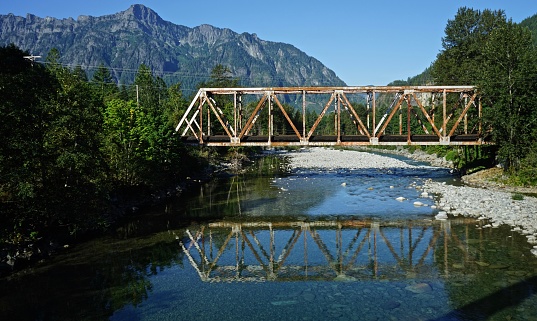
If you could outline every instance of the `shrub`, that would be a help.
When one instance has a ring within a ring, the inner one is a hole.
[[[516,193],[512,195],[512,200],[522,200],[524,199],[524,195],[519,193]]]

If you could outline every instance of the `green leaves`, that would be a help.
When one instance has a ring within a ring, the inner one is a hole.
[[[136,121],[140,113],[135,102],[131,101],[124,101],[119,99],[115,99],[107,102],[104,118],[103,134],[104,138],[103,147],[103,151],[106,156],[111,172],[113,178],[123,184],[128,185],[134,185],[136,181],[137,164],[136,163],[137,158],[135,154],[137,150],[137,145],[138,141],[137,136]]]
[[[473,85],[478,80],[480,67],[483,62],[482,57],[483,46],[489,34],[499,26],[504,24],[506,20],[504,12],[500,10],[496,11],[487,10],[481,11],[463,7],[458,10],[457,14],[453,20],[449,20],[445,29],[445,35],[442,39],[443,50],[437,57],[431,71],[437,85]]]
[[[32,63],[22,57],[27,54],[13,46],[0,47],[0,114],[0,199],[2,211],[0,235],[28,235],[38,226],[67,226],[72,233],[107,225],[102,214],[107,195],[115,189],[135,187],[153,191],[177,184],[181,175],[185,175],[200,162],[191,156],[174,133],[174,127],[187,104],[178,83],[168,88],[162,79],[154,76],[147,66],[141,65],[134,86],[119,88],[113,83],[109,71],[101,65],[90,82],[81,68],[68,69],[59,63],[60,53],[55,49],[48,55],[47,64]]]
[[[484,116],[488,127],[492,129],[493,138],[498,147],[498,158],[507,171],[517,171],[520,167],[521,161],[531,149],[529,143],[536,138],[532,130],[535,126],[537,117],[536,104],[537,69],[536,65],[537,57],[529,30],[505,19],[505,12],[488,10],[480,11],[461,7],[454,19],[448,22],[443,40],[443,50],[433,65],[432,72],[437,85],[477,85],[480,90]]]
[[[483,57],[484,62],[481,69],[483,77],[478,83],[489,108],[485,108],[485,117],[492,123],[494,139],[499,146],[499,155],[507,170],[519,170],[521,161],[530,150],[530,142],[534,139],[533,130],[537,121],[537,111],[534,107],[537,103],[537,97],[536,93],[537,85],[535,77],[537,73],[537,56],[532,44],[531,34],[528,30],[509,21],[504,25],[495,29],[484,44]]]

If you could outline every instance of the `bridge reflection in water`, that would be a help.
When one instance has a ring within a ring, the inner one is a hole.
[[[197,271],[202,281],[209,282],[308,281],[345,281],[416,278],[431,275],[448,275],[453,264],[463,264],[473,260],[464,239],[457,236],[452,230],[452,224],[464,224],[467,232],[470,224],[475,227],[475,220],[461,219],[442,221],[424,221],[415,223],[389,224],[353,220],[305,222],[217,222],[186,230],[186,236],[179,244],[193,268]],[[454,247],[458,253],[453,253]]]

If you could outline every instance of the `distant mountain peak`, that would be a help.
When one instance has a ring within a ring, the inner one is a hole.
[[[120,15],[127,16],[131,16],[138,20],[144,21],[150,23],[159,23],[164,20],[153,10],[147,7],[142,4],[133,4],[126,10],[120,13]]]

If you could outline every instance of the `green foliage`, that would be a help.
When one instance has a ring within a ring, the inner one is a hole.
[[[456,162],[458,159],[459,158],[458,153],[456,150],[452,150],[448,152],[447,152],[445,156],[445,158],[447,161],[451,161]]]
[[[525,157],[521,162],[520,167],[517,172],[511,174],[510,178],[511,182],[515,185],[526,186],[537,186],[537,146],[534,144],[528,153]]]
[[[500,10],[496,11],[487,10],[481,11],[465,7],[461,7],[458,11],[454,19],[448,21],[445,31],[445,35],[442,39],[442,49],[432,67],[431,73],[437,85],[470,85],[475,84],[483,62],[483,45],[486,41],[489,34],[500,25],[504,24],[506,20],[504,12]]]
[[[524,199],[524,195],[519,193],[516,193],[512,195],[512,200],[522,200]]]
[[[417,150],[419,149],[419,146],[413,145],[409,146],[408,145],[407,149],[410,154],[412,154]]]
[[[101,100],[101,101],[105,102],[108,100],[118,96],[119,92],[119,89],[114,82],[111,74],[109,70],[102,64],[101,64],[93,75],[91,86],[93,91],[93,95]]]
[[[153,76],[147,66],[142,65],[136,78],[137,91],[121,90],[112,83],[109,71],[101,66],[90,83],[81,68],[69,69],[59,64],[60,52],[53,49],[48,56],[46,66],[23,59],[26,54],[14,46],[0,47],[0,93],[4,98],[0,103],[0,130],[4,143],[0,145],[0,205],[3,215],[0,219],[1,237],[15,240],[30,239],[46,234],[43,228],[65,227],[73,234],[90,229],[106,228],[110,222],[100,214],[106,212],[106,196],[117,187],[144,186],[152,190],[171,186],[190,171],[202,165],[181,143],[175,134],[173,125],[177,122],[186,105],[178,84],[168,88],[160,78]]]
[[[532,32],[532,37],[533,45],[537,47],[537,13],[532,16],[527,18],[522,21],[518,24],[522,27],[527,28]]]
[[[477,85],[482,98],[483,114],[486,121],[486,128],[492,128],[493,139],[497,146],[497,155],[505,170],[513,174],[522,169],[522,162],[530,150],[530,143],[535,140],[535,134],[532,129],[537,121],[537,111],[534,107],[537,103],[536,87],[537,57],[531,34],[528,28],[506,20],[504,11],[476,10],[463,7],[459,9],[454,19],[448,21],[445,31],[445,36],[442,40],[443,48],[432,67],[431,71],[437,85]],[[464,157],[459,157],[459,166],[466,167],[480,157],[468,157],[466,148]],[[531,19],[524,24],[529,26],[533,20]]]
[[[534,138],[533,129],[537,121],[537,111],[534,107],[537,103],[537,56],[532,44],[530,31],[511,22],[507,23],[493,31],[484,47],[484,63],[482,67],[483,78],[478,82],[486,103],[485,116],[493,126],[493,138],[499,146],[498,156],[508,171],[520,169],[520,162],[528,152],[531,143]]]
[[[432,77],[431,71],[431,67],[428,67],[421,73],[417,75],[412,77],[408,77],[407,80],[397,80],[392,82],[387,85],[389,86],[421,86],[430,85],[434,83],[434,79]]]
[[[103,152],[111,169],[110,173],[115,180],[121,184],[132,185],[136,184],[137,163],[136,148],[137,143],[135,125],[136,127],[136,120],[140,115],[135,102],[131,101],[124,101],[120,99],[115,99],[107,102],[104,118],[103,139],[104,137]]]

